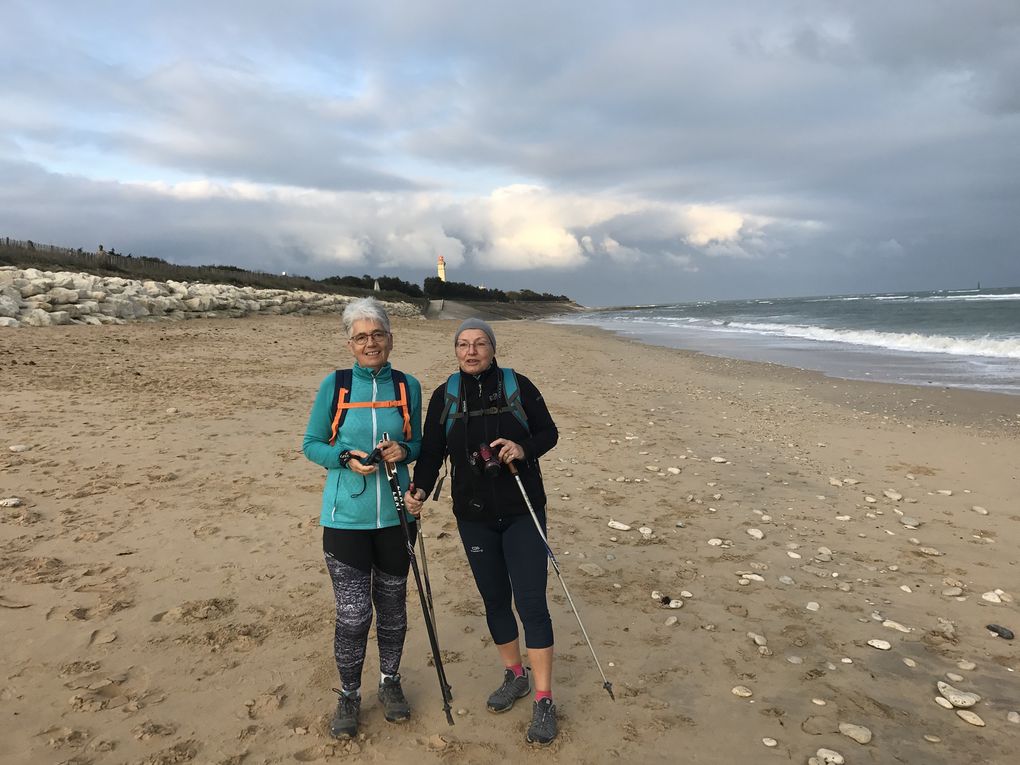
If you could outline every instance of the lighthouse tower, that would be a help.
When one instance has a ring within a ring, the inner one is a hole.
[[[444,257],[439,254],[437,264],[437,271],[438,277],[441,281],[446,282],[446,266]]]

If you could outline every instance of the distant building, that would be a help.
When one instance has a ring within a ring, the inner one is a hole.
[[[437,271],[438,277],[441,281],[446,282],[446,266],[444,257],[439,254],[437,264]]]

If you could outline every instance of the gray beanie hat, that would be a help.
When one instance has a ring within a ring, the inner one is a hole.
[[[474,329],[480,330],[484,332],[488,338],[492,346],[494,353],[496,349],[496,344],[494,332],[491,326],[486,322],[477,318],[468,318],[463,321],[455,333],[454,344],[458,342],[460,336],[465,330]]]

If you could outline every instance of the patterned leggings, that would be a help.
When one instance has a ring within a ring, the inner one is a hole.
[[[324,528],[323,545],[325,560],[332,583],[336,605],[334,653],[339,675],[345,692],[359,689],[374,607],[378,620],[376,627],[380,669],[385,674],[392,675],[398,673],[407,626],[406,595],[409,558],[402,528],[397,526],[367,531]],[[411,524],[413,540],[417,525]]]

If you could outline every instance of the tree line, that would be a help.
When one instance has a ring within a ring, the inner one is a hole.
[[[161,281],[170,280],[209,283],[222,283],[272,289],[296,290],[359,295],[375,294],[385,299],[397,299],[418,302],[428,299],[454,299],[503,302],[534,301],[541,302],[571,302],[569,297],[524,289],[517,291],[506,291],[428,277],[422,287],[397,277],[340,275],[317,279],[295,274],[278,274],[251,270],[229,265],[210,265],[194,266],[174,264],[160,258],[117,253],[114,248],[107,249],[101,244],[96,252],[3,237],[0,241],[0,264],[27,268],[78,270],[101,275]],[[379,292],[374,291],[378,282]]]

